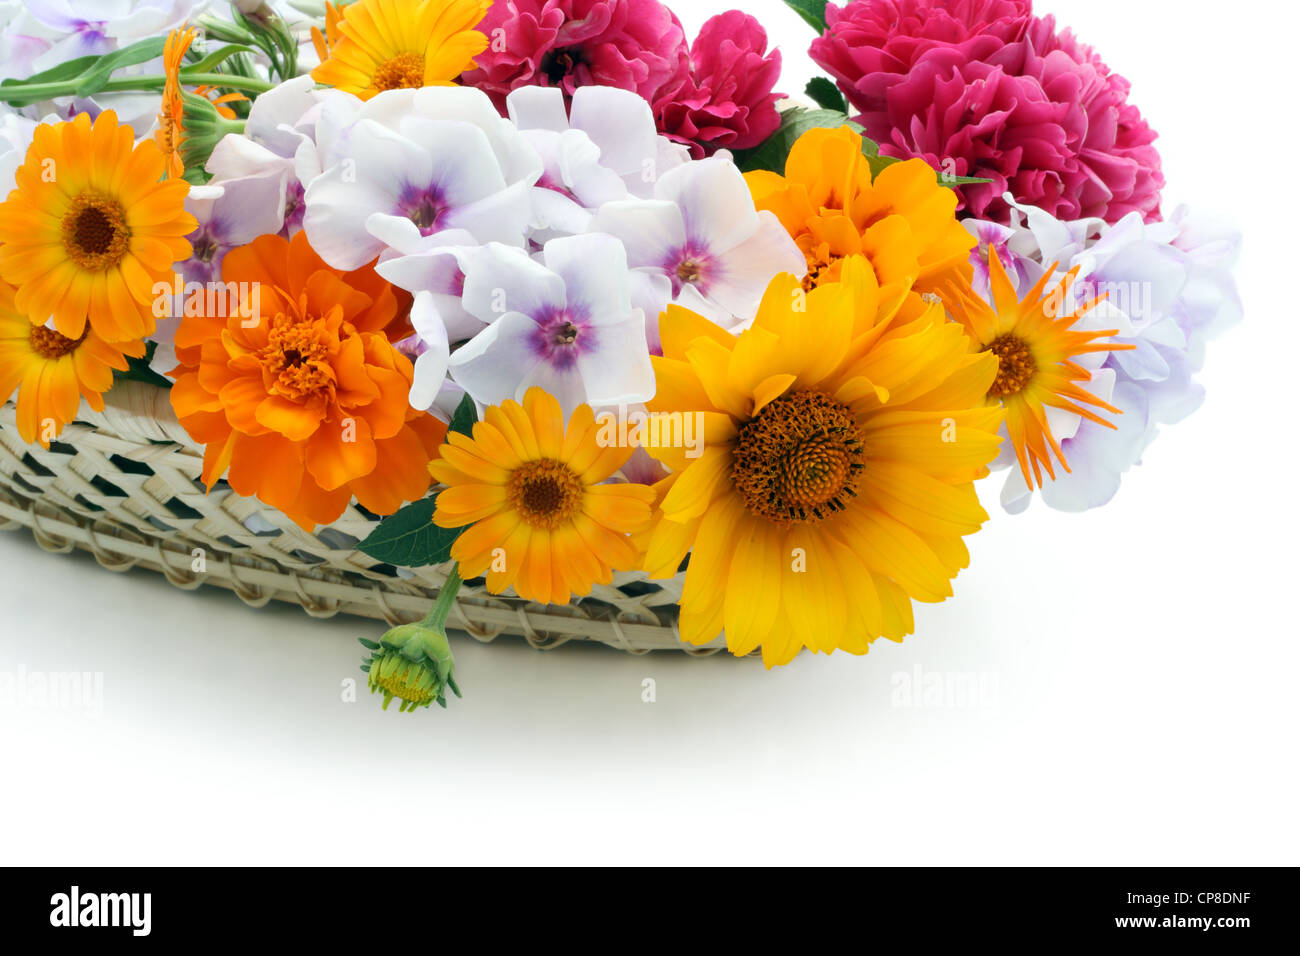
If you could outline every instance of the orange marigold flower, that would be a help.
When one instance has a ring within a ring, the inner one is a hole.
[[[935,170],[918,158],[892,164],[874,176],[862,149],[862,137],[848,127],[811,129],[796,141],[787,159],[784,176],[771,171],[755,171],[745,174],[757,209],[773,211],[805,254],[808,268],[804,289],[839,280],[842,260],[853,255],[866,256],[882,285],[912,279],[914,292],[935,293],[943,282],[970,277],[969,253],[977,241],[956,219],[956,193],[938,184]]]
[[[27,443],[38,442],[46,447],[77,414],[83,397],[94,410],[102,411],[105,406],[101,395],[113,385],[113,371],[127,369],[126,356],[141,357],[145,352],[143,340],[116,346],[105,342],[88,326],[76,340],[65,336],[50,327],[33,325],[16,306],[13,287],[0,280],[0,402],[7,401],[17,390],[16,423],[20,435]]]
[[[512,586],[519,597],[543,603],[567,604],[572,596],[588,595],[594,583],[610,584],[613,570],[628,570],[638,564],[638,552],[628,535],[648,527],[654,491],[646,485],[604,482],[624,465],[635,449],[601,442],[601,428],[588,405],[579,405],[566,426],[558,399],[536,386],[527,391],[522,404],[509,400],[486,409],[484,420],[473,425],[473,438],[453,432],[429,471],[448,488],[439,494],[433,522],[443,528],[468,526],[450,549],[465,579],[485,574],[488,591],[499,594]]]
[[[389,341],[388,330],[402,327],[407,303],[369,266],[348,273],[330,268],[313,250],[302,232],[290,240],[269,234],[225,255],[222,274],[228,288],[240,290],[237,307],[191,300],[175,339],[180,367],[173,371],[172,403],[183,425],[195,440],[205,444],[203,479],[210,487],[225,474],[236,493],[260,498],[307,529],[336,520],[353,496],[372,513],[392,514],[405,502],[422,498],[431,483],[427,465],[445,436],[446,425],[407,404],[414,367]]]
[[[174,263],[188,258],[193,250],[185,237],[197,228],[197,220],[183,208],[189,187],[184,181],[164,180],[165,159],[154,141],[135,142],[131,127],[119,123],[114,111],[105,111],[93,122],[84,112],[68,123],[38,125],[23,165],[15,172],[16,188],[0,206],[0,277],[16,287],[15,305],[35,324],[43,325],[52,317],[55,330],[67,338],[80,339],[88,321],[101,340],[128,343],[154,333],[155,284],[172,282]]]

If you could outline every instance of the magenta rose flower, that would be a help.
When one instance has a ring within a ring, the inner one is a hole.
[[[1017,0],[855,0],[842,9],[827,5],[827,33],[812,44],[812,57],[835,77],[869,135],[880,143],[883,154],[906,158],[917,156],[954,175],[987,178],[991,183],[960,187],[962,208],[975,217],[1006,222],[1010,214],[1002,195],[1009,190],[1019,202],[1037,205],[1063,220],[1095,216],[1112,223],[1135,210],[1147,220],[1158,219],[1162,178],[1154,133],[1128,100],[1129,84],[1068,32],[1056,33],[1054,18],[1033,18],[1028,3]]]
[[[780,95],[772,92],[781,70],[781,54],[775,49],[767,53],[767,35],[758,20],[735,9],[708,19],[690,49],[689,68],[679,79],[661,89],[653,106],[657,124],[664,135],[688,146],[696,159],[722,148],[745,149],[758,145],[774,132],[781,121],[775,104]]]
[[[604,85],[634,91],[650,102],[665,84],[681,76],[687,67],[688,51],[683,30],[674,15],[657,0],[496,0],[476,29],[489,37],[489,48],[475,58],[479,67],[462,75],[462,83],[483,89],[504,113],[505,97],[514,88],[526,85],[558,86],[569,96],[579,86]]]

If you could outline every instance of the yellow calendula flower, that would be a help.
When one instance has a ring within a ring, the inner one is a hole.
[[[961,327],[947,320],[939,303],[928,303],[915,317],[902,313],[911,291],[907,282],[881,287],[864,257],[843,260],[840,283],[825,283],[805,294],[791,274],[772,280],[752,326],[737,337],[684,308],[671,306],[661,320],[664,357],[653,358],[658,392],[648,407],[662,417],[695,415],[704,448],[672,444],[674,429],[662,427],[647,449],[674,472],[666,482],[644,563],[652,578],[671,577],[690,550],[679,619],[682,639],[700,645],[724,632],[730,651],[743,655],[760,648],[767,667],[789,662],[801,648],[862,654],[879,635],[898,641],[913,628],[911,601],[940,602],[952,593],[950,581],[969,560],[962,536],[975,532],[987,517],[972,486],[998,452],[1001,409],[987,406],[984,398],[998,371],[994,356],[970,352]]]
[[[970,276],[969,254],[977,239],[955,219],[957,199],[954,191],[939,185],[935,171],[919,158],[892,164],[874,176],[862,151],[862,137],[848,127],[811,129],[797,140],[787,158],[784,175],[762,170],[744,174],[757,209],[773,211],[805,254],[808,270],[804,288],[838,280],[842,263],[847,256],[866,256],[883,285],[912,278],[916,293],[934,292],[942,282]]]
[[[324,53],[321,65],[311,72],[316,81],[368,99],[386,90],[450,84],[463,72],[474,67],[474,57],[489,46],[486,35],[473,29],[482,19],[490,6],[489,0],[360,0],[341,9],[327,4],[327,32],[323,37],[318,30],[312,35],[318,51]]]
[[[1091,372],[1077,363],[1081,355],[1135,349],[1134,345],[1104,341],[1119,329],[1092,330],[1075,328],[1076,323],[1102,300],[1103,296],[1065,310],[1078,269],[1071,270],[1051,291],[1044,292],[1056,266],[1047,267],[1042,278],[1021,299],[994,250],[990,249],[990,282],[994,306],[974,294],[969,286],[952,282],[939,292],[951,315],[968,331],[973,349],[998,357],[998,373],[987,392],[988,403],[1004,406],[1007,432],[1028,488],[1042,485],[1042,470],[1055,479],[1052,454],[1068,472],[1069,467],[1049,423],[1048,408],[1082,417],[1112,429],[1116,426],[1087,406],[1120,415],[1120,410],[1079,385],[1091,380]]]
[[[78,413],[83,396],[94,410],[102,411],[104,407],[102,396],[113,385],[113,372],[127,370],[127,356],[140,357],[146,353],[143,341],[114,345],[103,342],[89,326],[74,340],[51,328],[33,325],[15,305],[13,287],[0,280],[0,402],[4,402],[17,391],[16,422],[20,436],[28,443],[38,442],[46,447]]]
[[[543,603],[566,604],[572,596],[586,595],[594,583],[609,584],[614,570],[629,570],[637,564],[637,550],[627,535],[642,530],[649,522],[653,491],[647,486],[625,483],[604,483],[631,457],[633,447],[602,444],[603,425],[597,423],[590,406],[578,406],[566,426],[558,400],[538,387],[528,389],[522,404],[509,400],[487,409],[483,420],[473,425],[473,438],[451,431],[438,459],[429,465],[432,476],[448,487],[438,495],[433,522],[443,528],[468,526],[451,547],[464,579],[486,574],[487,590],[499,594],[512,586],[519,596]]]
[[[93,123],[85,112],[69,122],[39,125],[22,166],[15,172],[16,188],[0,206],[0,276],[16,287],[15,304],[35,324],[43,325],[52,318],[54,329],[71,340],[81,339],[88,321],[99,338],[109,342],[130,342],[154,333],[155,285],[173,283],[173,264],[190,256],[192,247],[185,237],[197,228],[197,220],[183,208],[189,185],[182,180],[164,179],[166,160],[155,142],[147,140],[135,145],[131,127],[119,123],[114,111],[105,111]]]

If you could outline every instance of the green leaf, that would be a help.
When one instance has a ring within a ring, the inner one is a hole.
[[[96,66],[86,73],[74,94],[79,97],[89,97],[100,91],[109,81],[114,71],[125,67],[147,62],[162,57],[166,38],[157,37],[142,40],[109,54],[104,55]]]
[[[0,83],[0,89],[6,89],[12,87],[20,87],[25,84],[38,84],[64,81],[80,75],[91,67],[101,59],[101,55],[89,55],[70,60],[49,69],[25,78],[9,78]]]
[[[786,5],[792,9],[820,35],[826,30],[825,11],[828,0],[785,0]]]
[[[476,406],[472,398],[466,393],[457,407],[452,417],[449,427],[449,432],[457,432],[472,437],[472,426],[477,419],[477,413]]]
[[[140,358],[127,357],[128,368],[124,371],[114,370],[114,381],[137,381],[168,389],[172,388],[172,382],[152,369],[150,363],[156,350],[157,343],[153,341],[147,341],[145,355]]]
[[[847,105],[844,97],[833,81],[826,77],[819,76],[811,79],[806,86],[805,93],[822,108],[847,113]]]
[[[451,560],[450,548],[463,529],[443,529],[433,524],[432,516],[437,503],[435,496],[408,505],[389,518],[384,519],[358,547],[362,552],[379,561],[401,567],[413,568],[444,563]]]
[[[805,133],[814,128],[837,128],[846,126],[861,135],[864,128],[851,120],[841,111],[826,109],[809,109],[798,107],[782,112],[781,125],[766,141],[750,150],[738,151],[734,154],[735,163],[742,171],[767,170],[782,173],[789,153],[796,140]],[[876,154],[876,143],[863,136],[863,152],[870,156]]]

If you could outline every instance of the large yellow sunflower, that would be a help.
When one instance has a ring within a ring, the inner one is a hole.
[[[866,256],[883,285],[912,277],[916,293],[935,292],[940,282],[970,276],[969,254],[977,240],[955,218],[957,199],[954,191],[938,184],[936,171],[918,159],[891,164],[874,177],[862,150],[862,137],[847,127],[810,129],[797,140],[787,158],[784,174],[760,170],[745,174],[757,209],[773,211],[805,254],[808,267],[804,288],[838,280],[842,261],[852,255]]]
[[[1028,488],[1042,485],[1042,469],[1055,479],[1052,454],[1068,472],[1069,467],[1048,422],[1047,407],[1074,414],[1113,429],[1117,427],[1086,405],[1118,415],[1122,412],[1081,386],[1092,374],[1075,360],[1085,354],[1134,349],[1134,345],[1104,341],[1119,329],[1093,330],[1075,329],[1075,324],[1102,300],[1102,296],[1065,311],[1078,269],[1071,270],[1049,293],[1044,291],[1055,270],[1055,263],[1023,298],[1019,298],[995,251],[990,249],[990,282],[994,306],[974,294],[968,284],[950,283],[939,292],[951,315],[968,331],[974,350],[997,356],[999,371],[988,391],[987,402],[1004,406],[1007,432]]]
[[[647,449],[674,472],[665,482],[644,564],[651,577],[671,577],[690,549],[681,607],[680,634],[688,643],[706,643],[725,630],[729,650],[742,655],[761,647],[766,666],[787,663],[801,648],[862,654],[879,635],[898,641],[913,628],[911,600],[939,602],[951,594],[950,581],[969,559],[961,537],[976,531],[987,517],[972,487],[997,452],[1001,411],[983,400],[998,370],[993,356],[970,353],[963,331],[932,302],[916,318],[904,318],[900,308],[911,292],[906,282],[881,288],[864,258],[844,259],[840,283],[825,283],[802,296],[795,276],[779,275],[769,286],[752,327],[736,337],[692,312],[672,305],[661,320],[664,356],[654,358],[658,392],[648,407],[660,415],[695,414],[705,439],[701,454],[666,443],[675,430],[661,427]]]
[[[578,406],[566,426],[558,400],[538,387],[528,389],[522,404],[509,400],[486,409],[484,420],[473,425],[473,438],[451,431],[438,459],[428,466],[434,477],[448,487],[438,495],[434,523],[448,528],[467,526],[450,550],[465,579],[485,574],[488,591],[499,594],[511,586],[519,596],[543,603],[566,604],[572,596],[586,595],[594,583],[609,584],[614,570],[629,570],[637,564],[637,552],[627,534],[645,529],[654,493],[648,486],[626,483],[603,483],[624,465],[634,448],[600,444],[601,429],[588,405]]]
[[[474,66],[474,57],[488,48],[488,37],[472,28],[482,20],[490,5],[490,0],[360,0],[341,9],[327,9],[327,35],[314,34],[318,49],[326,54],[311,76],[319,82],[368,99],[386,90],[452,84],[456,77]]]
[[[135,145],[131,127],[119,124],[113,111],[105,111],[93,123],[85,112],[69,122],[38,126],[24,163],[16,172],[16,188],[0,206],[0,276],[16,287],[16,306],[39,326],[52,318],[55,330],[67,338],[80,339],[88,321],[99,338],[111,343],[142,339],[154,331],[155,284],[172,282],[174,263],[191,255],[191,245],[184,237],[197,228],[197,220],[183,209],[189,186],[183,181],[165,178],[165,157],[151,139]]]
[[[13,287],[0,280],[0,402],[5,401],[17,391],[16,422],[20,436],[28,443],[38,442],[46,447],[77,414],[83,396],[97,412],[104,409],[102,394],[113,385],[113,371],[127,369],[126,356],[141,357],[145,351],[143,340],[116,346],[106,343],[87,327],[77,339],[70,338],[49,327],[33,325],[15,305]]]

